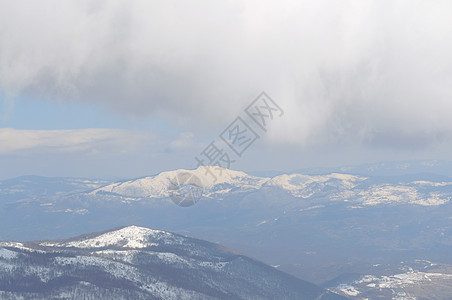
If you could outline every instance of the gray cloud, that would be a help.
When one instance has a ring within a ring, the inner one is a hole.
[[[168,117],[183,126],[198,130],[205,124],[227,125],[261,90],[265,90],[287,111],[283,119],[275,124],[267,137],[276,142],[310,146],[350,143],[401,148],[399,141],[408,141],[407,146],[419,147],[418,143],[433,144],[444,141],[444,132],[452,131],[450,116],[452,107],[452,3],[447,1],[221,1],[64,1],[43,0],[38,2],[0,1],[0,91],[10,98],[24,94],[32,97],[101,103],[121,113],[142,116],[158,114]],[[434,138],[416,138],[417,134]]]

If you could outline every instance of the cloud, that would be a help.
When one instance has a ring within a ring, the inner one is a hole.
[[[52,155],[81,154],[91,156],[114,155],[130,155],[137,152],[141,152],[151,145],[155,145],[154,135],[150,133],[123,130],[107,129],[88,129],[66,130],[20,130],[8,128],[0,128],[0,155],[38,156],[43,155]]]
[[[169,147],[167,149],[168,151],[179,150],[183,151],[187,149],[193,149],[194,147],[198,147],[202,146],[200,144],[195,142],[194,139],[194,134],[191,132],[182,132],[177,139],[174,140],[169,143]]]
[[[185,133],[172,139],[160,136],[148,131],[125,130],[115,129],[98,129],[94,128],[86,129],[60,130],[36,130],[4,128],[0,128],[0,179],[29,174],[37,174],[45,176],[73,176],[111,178],[128,178],[140,176],[144,176],[171,169],[194,167],[194,156],[199,150],[197,140],[189,133]]]
[[[195,133],[207,124],[221,126],[229,124],[256,95],[265,90],[286,112],[281,122],[275,122],[267,137],[272,141],[307,146],[347,144],[403,148],[397,141],[407,141],[406,147],[442,142],[451,130],[450,113],[452,109],[452,6],[451,1],[313,1],[210,1],[206,0],[184,1],[90,1],[67,1],[45,0],[37,2],[0,1],[0,92],[11,98],[20,95],[36,98],[100,103],[123,114],[137,116],[162,115]]]

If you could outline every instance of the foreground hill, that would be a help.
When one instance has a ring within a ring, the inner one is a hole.
[[[296,278],[248,257],[239,254],[216,244],[163,231],[134,226],[129,226],[101,233],[89,234],[66,240],[44,241],[19,243],[15,242],[0,242],[0,299],[173,299],[346,299],[314,285]]]

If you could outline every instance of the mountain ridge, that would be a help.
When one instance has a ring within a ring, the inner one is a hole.
[[[0,296],[4,299],[13,299],[19,297],[38,299],[63,299],[79,297],[86,299],[94,299],[105,298],[106,293],[110,293],[108,298],[125,299],[222,299],[332,299],[345,299],[345,298],[287,274],[254,259],[232,251],[225,247],[205,241],[175,234],[170,232],[135,226],[126,226],[119,228],[58,241],[37,241],[21,243],[13,242],[0,242]],[[109,240],[108,244],[98,244],[99,240]],[[141,244],[147,236],[146,244]],[[122,237],[127,243],[121,242]]]
[[[170,186],[174,183],[173,179],[182,174],[188,174],[197,178],[196,184],[203,189],[202,198],[207,199],[214,199],[221,200],[226,196],[233,194],[241,194],[259,191],[272,188],[281,190],[296,198],[309,198],[325,190],[331,194],[331,199],[347,199],[359,205],[369,206],[383,204],[410,203],[425,206],[439,205],[449,202],[451,197],[445,194],[424,195],[422,184],[435,183],[430,181],[397,182],[389,187],[384,181],[380,182],[372,178],[359,175],[336,172],[322,175],[310,175],[295,173],[278,175],[273,177],[261,177],[249,175],[244,172],[221,168],[219,169],[223,176],[218,176],[216,182],[211,178],[209,167],[200,167],[194,170],[179,169],[174,171],[163,172],[153,176],[148,176],[136,179],[111,183],[87,192],[87,194],[93,196],[105,194],[133,199],[141,199],[145,198],[158,199],[169,198],[171,194]],[[445,186],[452,185],[452,178],[440,177],[451,181],[438,183]],[[441,178],[435,176],[433,180]],[[220,168],[212,166],[211,168]]]

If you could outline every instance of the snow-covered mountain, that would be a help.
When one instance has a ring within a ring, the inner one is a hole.
[[[368,178],[347,174],[331,173],[333,174],[321,175],[288,174],[280,175],[272,178],[268,183],[268,186],[274,186],[282,189],[288,192],[295,197],[308,198],[316,194],[326,190],[350,190],[355,188],[360,183],[361,183]]]
[[[121,201],[133,201],[149,199],[168,199],[171,195],[171,188],[178,177],[184,174],[188,174],[198,180],[198,184],[202,189],[202,199],[208,199],[221,200],[239,195],[244,195],[260,191],[266,193],[280,191],[296,199],[314,199],[318,202],[330,202],[337,201],[348,202],[351,207],[357,208],[365,206],[410,204],[425,206],[435,206],[447,203],[452,199],[452,178],[441,176],[436,176],[432,179],[429,174],[407,177],[367,177],[353,174],[335,173],[321,175],[291,174],[284,174],[272,177],[261,177],[249,175],[243,172],[226,169],[216,167],[200,167],[194,170],[179,169],[137,179],[110,183],[106,181],[72,178],[50,178],[34,176],[26,176],[8,180],[0,181],[0,200],[18,200],[45,199],[50,200],[44,205],[52,206],[52,200],[68,194],[78,193],[82,197],[119,199]],[[84,210],[69,208],[68,212],[79,214],[85,212]]]
[[[109,184],[89,192],[90,196],[107,195],[122,197],[127,200],[152,199],[164,199],[169,197],[171,193],[171,186],[175,179],[182,174],[189,174],[199,179],[199,184],[203,190],[202,196],[206,199],[222,200],[227,197],[261,191],[267,193],[271,190],[280,190],[295,198],[308,199],[315,199],[324,198],[330,202],[334,201],[349,202],[351,207],[358,208],[364,206],[408,204],[430,206],[442,205],[450,201],[452,197],[452,178],[438,181],[422,180],[411,180],[404,178],[390,178],[386,181],[352,174],[333,173],[322,175],[288,174],[279,175],[271,178],[252,176],[240,171],[235,171],[218,167],[200,167],[195,170],[180,170],[165,172],[152,176]],[[215,178],[209,173],[215,171]]]
[[[0,242],[0,299],[203,299],[346,299],[338,295],[327,291],[317,286],[298,279],[248,257],[239,254],[219,245],[163,231],[134,226],[129,226],[105,232],[80,236],[67,240],[28,242]]]
[[[186,170],[182,169],[171,171],[163,172],[157,175],[121,182],[114,183],[101,187],[90,192],[91,195],[104,194],[106,193],[135,198],[163,198],[171,196],[169,188],[177,177],[183,174],[189,174],[199,179],[199,183],[203,189],[204,196],[209,197],[220,197],[226,193],[231,192],[251,192],[259,189],[270,179],[252,176],[240,171],[235,171],[215,166],[209,167],[202,166],[194,170]]]

